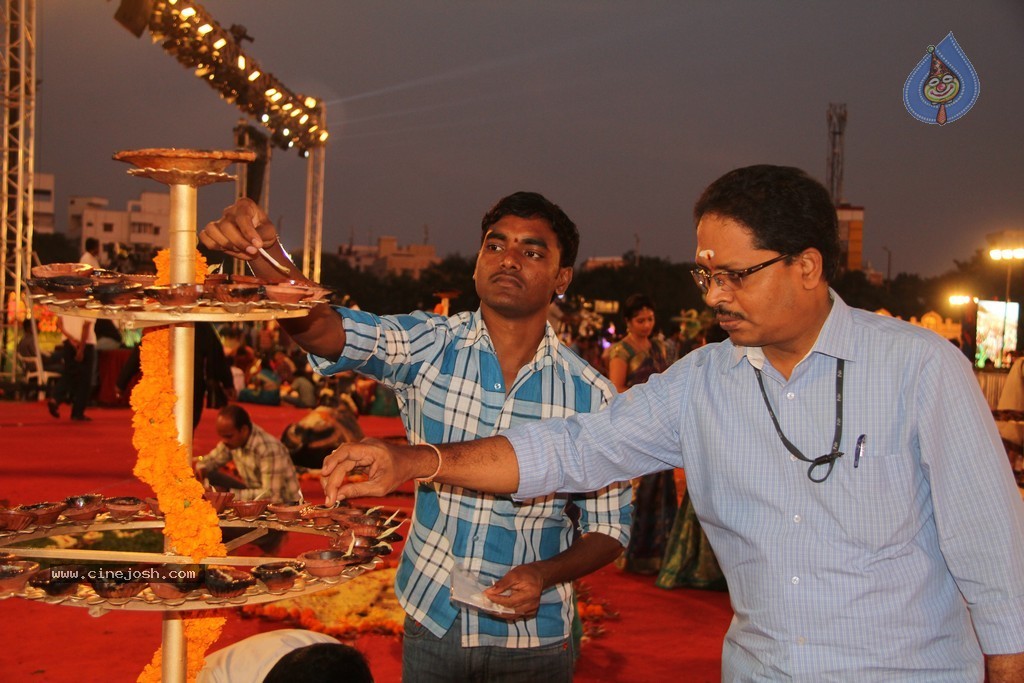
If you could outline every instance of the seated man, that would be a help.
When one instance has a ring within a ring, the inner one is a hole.
[[[260,497],[276,502],[290,502],[298,499],[299,484],[295,468],[287,448],[279,441],[258,426],[253,424],[249,415],[241,406],[231,404],[225,407],[218,414],[216,429],[221,441],[210,453],[196,460],[195,467],[198,477],[207,479],[212,485],[230,489],[235,495],[235,500],[253,500]],[[217,470],[230,460],[234,462],[241,481]]]
[[[280,392],[280,400],[284,403],[304,408],[314,408],[317,404],[317,394],[316,387],[311,379],[307,375],[305,366],[301,372],[296,368],[296,364],[281,352],[278,352],[275,362],[275,370],[281,379]]]
[[[325,458],[343,443],[357,442],[363,439],[364,435],[355,415],[347,403],[339,404],[337,396],[329,388],[321,391],[320,404],[297,422],[288,426],[282,435],[282,441],[291,453],[292,460],[296,466],[311,469],[320,469]]]
[[[362,653],[328,635],[301,629],[280,629],[254,635],[209,654],[196,679],[198,683],[228,683],[234,681],[281,683],[289,681],[302,681],[306,683],[336,683],[342,681],[353,683],[372,683],[373,679],[368,665]]]
[[[238,392],[237,401],[267,405],[280,405],[280,397],[281,377],[275,372],[266,358],[253,365],[245,388]]]

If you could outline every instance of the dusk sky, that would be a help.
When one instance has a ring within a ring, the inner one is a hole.
[[[476,252],[481,216],[498,198],[515,190],[536,190],[561,205],[582,229],[581,257],[622,255],[639,241],[640,253],[683,262],[694,259],[693,203],[705,185],[732,168],[756,163],[795,164],[824,182],[828,147],[826,113],[830,101],[848,105],[844,199],[866,208],[865,259],[884,273],[888,246],[894,271],[938,275],[985,246],[985,234],[1006,229],[1024,230],[1024,71],[1024,4],[1017,0],[837,1],[500,0],[488,1],[208,0],[202,4],[223,27],[243,24],[256,42],[243,44],[246,52],[293,91],[325,100],[331,137],[326,151],[324,249],[393,234],[403,243],[423,242],[425,225],[440,254]],[[112,18],[119,2],[38,0],[37,171],[57,174],[58,229],[63,230],[70,195],[106,195],[116,210],[144,190],[163,191],[154,181],[131,178],[111,156],[117,150],[147,147],[230,149],[239,112],[145,36],[137,39]],[[901,88],[927,49],[952,31],[982,82],[978,102],[965,116],[942,127],[918,122],[904,108]],[[295,152],[275,149],[271,172],[270,215],[281,223],[286,247],[301,246],[306,162]],[[200,189],[200,224],[212,219],[232,200],[232,184]]]

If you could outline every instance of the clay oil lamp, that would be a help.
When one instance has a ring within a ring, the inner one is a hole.
[[[36,523],[36,516],[30,512],[19,510],[0,510],[0,531],[5,531],[14,532],[23,530]]]
[[[212,294],[214,299],[222,303],[231,304],[235,304],[250,303],[258,301],[263,298],[263,292],[262,285],[256,284],[242,284],[228,283],[214,286]]]
[[[304,568],[304,563],[297,561],[282,561],[269,563],[257,566],[252,572],[266,587],[269,592],[274,593],[284,592],[292,587]]]
[[[351,531],[353,535],[375,537],[385,529],[378,519],[370,515],[361,514],[359,515],[353,515],[337,520],[338,526],[344,530]]]
[[[218,272],[209,274],[205,278],[203,284],[204,291],[207,295],[211,294],[215,287],[222,284],[226,284],[230,282],[231,275]]]
[[[103,598],[114,602],[125,601],[141,592],[146,586],[147,582],[141,578],[141,573],[137,567],[122,567],[115,569],[97,570],[96,574],[90,578],[90,583],[96,594]]]
[[[228,276],[228,283],[240,285],[261,285],[265,282],[258,277],[252,275],[232,274]]]
[[[152,514],[158,517],[164,517],[163,513],[159,506],[158,499],[154,497],[147,497],[143,499]]]
[[[231,501],[229,504],[237,517],[247,521],[252,521],[260,517],[269,504],[269,500],[263,499],[261,500],[243,501],[237,500]]]
[[[369,560],[376,556],[390,555],[394,550],[390,543],[374,537],[354,535],[349,531],[344,531],[333,538],[331,542],[332,547],[345,550],[346,554],[359,562]]]
[[[119,497],[109,498],[104,501],[104,505],[112,518],[119,521],[125,521],[129,519],[146,507],[146,503],[142,499],[132,496],[123,496]]]
[[[103,500],[103,496],[98,494],[83,495],[68,497],[64,501],[67,506],[62,513],[65,518],[74,521],[89,521],[95,518],[95,516],[104,510]]]
[[[94,285],[92,289],[92,294],[95,299],[104,305],[113,306],[125,306],[143,297],[143,285],[136,283],[119,281],[114,283]]]
[[[183,601],[191,593],[205,586],[205,570],[197,565],[158,565],[150,568],[149,575],[149,588],[156,597],[166,601]]]
[[[143,285],[145,287],[155,286],[157,277],[156,273],[128,273],[123,275],[123,280],[130,283],[135,283]]]
[[[179,308],[194,307],[203,291],[202,286],[193,284],[177,284],[175,285],[161,285],[149,286],[144,288],[145,295],[156,300],[161,305],[172,308]]]
[[[221,514],[234,496],[233,492],[227,491],[219,491],[211,489],[204,492],[203,497],[210,502],[217,514]]]
[[[51,597],[67,596],[77,591],[81,578],[85,574],[84,567],[79,565],[64,565],[49,568],[35,573],[28,580],[28,586],[42,590]]]
[[[31,278],[25,281],[31,295],[44,295],[49,293],[47,286],[48,279],[43,278]]]
[[[267,299],[278,303],[289,304],[296,304],[311,297],[313,293],[313,288],[291,281],[282,283],[268,284],[264,285],[264,291]]]
[[[362,509],[350,506],[347,501],[337,502],[333,507],[329,509],[330,515],[332,519],[340,524],[353,517],[366,514]]]
[[[33,573],[39,569],[38,563],[32,561],[22,560],[4,560],[0,565],[0,594],[16,592],[21,591],[26,583]]]
[[[301,517],[305,520],[311,520],[315,528],[325,528],[331,525],[333,521],[331,513],[335,506],[317,505],[308,505],[301,511]]]
[[[33,278],[52,278],[62,276],[79,276],[88,278],[94,269],[93,266],[83,263],[56,263],[32,267],[31,272]]]
[[[208,567],[205,573],[205,585],[212,597],[225,599],[241,596],[250,587],[256,584],[256,579],[251,572],[228,566],[213,565]]]
[[[115,271],[100,269],[94,269],[89,275],[94,286],[114,284],[121,283],[124,279],[124,275]]]
[[[283,522],[292,522],[300,519],[302,510],[305,506],[305,503],[293,502],[285,503],[270,503],[267,509],[276,516],[277,520]]]
[[[305,552],[298,556],[298,561],[304,564],[308,573],[319,578],[331,578],[339,576],[347,566],[355,563],[353,558],[340,549],[319,549]]]
[[[92,283],[92,278],[74,275],[61,275],[52,277],[46,279],[45,283],[45,287],[55,299],[62,300],[67,300],[82,299],[88,297],[91,291]]]
[[[38,525],[51,525],[55,523],[61,513],[66,507],[66,503],[62,502],[43,502],[29,505],[22,505],[17,508],[18,511],[27,512],[35,516],[35,523]]]

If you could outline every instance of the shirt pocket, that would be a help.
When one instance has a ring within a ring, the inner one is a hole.
[[[876,553],[897,552],[914,538],[919,527],[915,521],[926,486],[921,474],[919,457],[898,439],[876,436],[872,445],[872,436],[868,434],[857,467],[853,467],[856,451],[845,454],[836,464],[837,471],[829,478],[835,480],[832,521],[838,527],[840,534],[839,540]]]

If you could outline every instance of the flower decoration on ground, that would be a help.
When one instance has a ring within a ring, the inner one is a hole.
[[[320,632],[342,639],[351,639],[367,633],[398,635],[402,633],[404,613],[394,593],[395,568],[376,569],[361,576],[358,581],[342,583],[336,587],[312,594],[262,605],[248,605],[242,608],[244,613],[259,616],[272,621],[289,621],[309,630]]]

